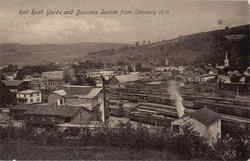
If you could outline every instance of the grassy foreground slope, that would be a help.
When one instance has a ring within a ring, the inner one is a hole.
[[[162,151],[146,150],[136,151],[132,149],[122,149],[115,147],[80,147],[74,146],[76,147],[70,146],[37,146],[26,144],[1,144],[0,147],[1,156],[0,157],[1,160],[10,160],[14,159],[23,160],[77,160],[81,159],[86,160],[172,160],[185,159],[179,154],[175,154],[171,152],[166,151]]]

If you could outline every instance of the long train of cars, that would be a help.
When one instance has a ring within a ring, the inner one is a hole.
[[[141,103],[143,104],[139,104],[136,109],[131,112],[130,112],[129,116],[130,120],[144,123],[152,125],[161,126],[169,126],[173,120],[177,119],[177,113],[175,109],[175,107],[166,105],[155,104],[149,103]]]
[[[205,107],[209,108],[221,114],[225,115],[225,118],[229,118],[228,120],[234,121],[237,120],[242,120],[247,123],[250,124],[250,111],[250,104],[247,100],[245,102],[232,99],[227,99],[215,97],[190,96],[185,95],[183,96],[184,100],[183,103],[186,108],[192,110],[196,110]],[[167,105],[174,107],[175,105],[175,100],[171,99],[167,94],[163,96],[162,95],[150,94],[146,94],[141,92],[133,93],[124,92],[124,91],[118,93],[114,91],[114,92],[111,93],[111,97],[115,99],[122,100],[127,100],[133,102],[162,104],[163,105]],[[138,113],[131,113],[130,117],[134,117],[131,119],[138,119],[140,115],[144,117],[145,110],[140,110],[136,112]],[[156,115],[151,115],[157,118],[160,116]],[[233,115],[234,119],[230,119]]]
[[[166,89],[162,90],[155,90],[143,89],[125,88],[119,88],[117,89],[112,89],[112,92],[110,93],[114,93],[122,95],[125,93],[126,95],[129,94],[133,94],[131,95],[137,94],[135,95],[154,96],[158,96],[165,97],[169,98],[170,96]],[[212,97],[197,95],[197,93],[183,93],[182,96],[184,99],[185,100],[194,101],[198,99],[207,99],[212,100],[216,102],[218,101],[222,101],[225,103],[233,104],[237,105],[250,106],[250,101],[234,99],[219,97]],[[131,98],[129,99],[137,100],[138,97]],[[139,99],[141,99],[140,97]]]

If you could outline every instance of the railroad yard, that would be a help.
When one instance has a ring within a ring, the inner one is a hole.
[[[117,118],[121,118],[123,117],[127,118],[125,122],[129,120],[133,122],[141,123],[147,125],[165,127],[169,127],[172,121],[178,118],[175,102],[166,90],[154,90],[140,89],[130,88],[124,89],[115,89],[109,90],[108,98],[109,106],[111,112],[111,116]],[[227,98],[197,95],[197,94],[184,93],[182,96],[183,100],[183,104],[185,108],[185,112],[188,113],[193,112],[202,108],[206,107],[220,114],[222,119],[222,132],[225,132],[230,129],[230,125],[239,125],[244,128],[249,129],[250,127],[250,101],[237,99],[238,98]],[[125,105],[132,102],[132,105]],[[127,106],[131,107],[128,111]]]

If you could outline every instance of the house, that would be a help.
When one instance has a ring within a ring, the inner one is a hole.
[[[203,108],[194,112],[187,114],[180,118],[172,122],[171,125],[172,129],[176,129],[180,132],[182,132],[182,128],[186,126],[191,126],[188,128],[192,128],[195,131],[199,133],[200,135],[201,136],[206,138],[209,144],[215,143],[217,140],[217,139],[221,137],[221,118],[219,114],[205,107],[206,108]]]
[[[17,93],[19,91],[23,90],[28,89],[28,83],[24,81],[20,80],[12,80],[6,81],[8,80],[4,80],[1,82],[5,85],[4,86],[8,88],[10,92]]]
[[[92,69],[86,70],[86,77],[97,79],[101,77],[102,76],[109,78],[113,76],[117,75],[115,70],[111,69],[113,68],[108,69],[110,68],[106,68],[104,69]]]
[[[54,104],[59,105],[63,105],[65,104],[65,100],[66,92],[63,90],[55,90],[57,91],[53,91],[52,94],[51,93],[48,97],[48,104],[50,105]]]
[[[42,75],[42,83],[41,88],[43,89],[50,90],[54,90],[61,85],[63,85],[65,83],[64,80],[64,75],[63,71],[53,71],[49,72],[43,72]]]
[[[178,70],[181,74],[182,73],[185,71],[186,67],[182,66],[178,66]]]
[[[217,80],[218,84],[219,83],[231,84],[232,83],[230,77],[226,75],[218,75]]]
[[[90,111],[80,107],[65,105],[58,106],[54,104],[55,105],[43,104],[33,104],[28,105],[22,104],[23,105],[18,105],[11,108],[10,109],[10,117],[13,125],[16,126],[20,127],[27,126],[55,126],[59,124],[63,124],[65,123],[73,125],[87,125],[91,122],[95,122],[100,120],[98,119],[100,119],[96,113],[96,111]]]
[[[66,123],[80,125],[87,124],[91,121],[98,121],[98,115],[94,112],[96,111],[89,111],[83,108],[74,106],[64,105],[60,106],[54,105],[47,105],[49,104],[44,105],[40,104],[41,105],[19,105],[14,108],[19,109],[24,109],[23,113],[18,113],[22,115],[23,123],[23,125],[28,126],[56,126],[57,124],[61,124]]]
[[[16,95],[17,101],[17,103],[22,104],[32,104],[41,103],[42,101],[42,99],[41,92],[37,90],[33,90],[27,89],[29,90],[18,91]]]
[[[200,76],[201,83],[202,82],[208,82],[210,80],[216,79],[217,75],[218,74],[204,74]]]
[[[23,80],[26,82],[28,82],[30,90],[31,89],[36,90],[40,90],[42,85],[42,81],[41,74],[37,73],[35,73],[31,75],[27,75]]]
[[[162,71],[160,72],[165,71],[169,71],[170,69],[170,67],[166,66],[158,66],[157,68],[156,66],[154,70],[158,72],[159,72]]]
[[[120,81],[119,81],[117,77],[114,76],[112,77],[104,83],[107,83],[105,84],[107,88],[124,88],[124,84],[123,86]]]
[[[59,88],[59,90],[54,91],[48,98],[48,104],[52,105],[53,104],[60,105],[64,105],[75,106],[83,108],[90,111],[95,111],[97,110],[101,118],[101,121],[105,121],[104,101],[104,97],[102,88],[93,87],[89,86],[84,86],[68,85],[64,85]]]

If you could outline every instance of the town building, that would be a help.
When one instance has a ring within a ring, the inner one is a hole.
[[[41,74],[37,73],[35,73],[31,75],[27,75],[23,80],[26,82],[28,82],[30,90],[31,89],[36,90],[40,90],[42,86],[42,81]]]
[[[215,74],[204,74],[200,76],[200,81],[203,82],[207,82],[211,80],[215,80],[216,82],[216,79],[217,75]]]
[[[107,69],[91,69],[87,70],[85,74],[86,74],[86,77],[97,79],[101,79],[99,78],[102,76],[109,78],[115,75],[117,75],[117,72],[115,70],[106,68]]]
[[[42,75],[42,83],[41,88],[44,89],[49,90],[53,90],[58,89],[56,88],[64,84],[65,83],[64,79],[64,75],[63,71],[52,71],[50,72],[43,72]]]
[[[104,83],[107,83],[105,84],[107,88],[124,88],[125,86],[121,84],[121,83],[116,76],[114,76],[112,77]]]
[[[62,105],[66,105],[84,108],[85,110],[92,111],[97,111],[101,121],[105,122],[104,100],[104,96],[102,88],[93,87],[89,86],[83,86],[67,85],[63,85],[57,90],[52,93],[48,98],[48,104],[53,105],[51,104]]]
[[[41,92],[37,90],[33,90],[27,89],[29,90],[18,91],[16,95],[17,101],[17,103],[22,104],[34,104],[41,103],[42,101],[42,99]]]
[[[156,66],[154,70],[158,72],[169,71],[170,69],[170,67],[168,66],[158,66],[157,68]]]
[[[210,145],[216,142],[219,137],[220,139],[221,135],[221,118],[219,114],[207,108],[203,108],[195,112],[188,114],[184,114],[184,116],[172,122],[171,125],[172,129],[181,132],[183,132],[183,130],[182,130],[185,126],[191,129],[192,129],[200,134],[200,136],[205,137]]]
[[[65,124],[82,125],[86,125],[90,123],[92,121],[98,121],[98,116],[95,111],[90,111],[83,108],[74,106],[66,105],[56,106],[58,105],[36,105],[27,108],[29,109],[24,112],[24,122],[26,126],[55,126],[59,124]]]

